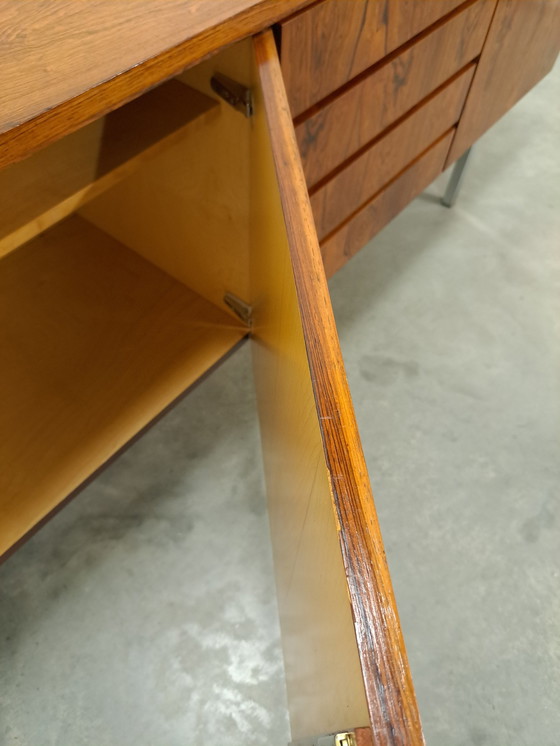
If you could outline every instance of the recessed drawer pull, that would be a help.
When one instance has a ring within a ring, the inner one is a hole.
[[[416,40],[397,54],[391,56],[326,103],[302,119],[296,119],[296,134],[301,154],[308,188],[312,187],[383,132],[472,61],[480,53],[495,3],[478,0]]]

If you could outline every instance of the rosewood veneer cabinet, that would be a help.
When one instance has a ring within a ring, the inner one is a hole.
[[[550,70],[559,49],[560,2],[553,0],[225,0],[40,1],[0,0],[0,554],[6,557],[192,385],[249,336],[252,341],[292,736],[293,740],[339,732],[338,743],[423,744],[421,726],[368,477],[343,366],[326,279]]]

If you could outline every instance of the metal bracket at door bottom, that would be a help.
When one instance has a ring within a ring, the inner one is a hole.
[[[356,746],[356,739],[354,733],[349,732],[345,733],[336,734],[334,738],[334,746]]]

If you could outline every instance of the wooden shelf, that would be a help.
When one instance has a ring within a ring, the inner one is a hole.
[[[219,109],[219,104],[209,97],[176,80],[171,80],[152,90],[132,102],[35,154],[26,160],[0,171],[0,257],[6,254],[66,217],[82,205],[97,196],[128,175],[142,163],[202,124]]]
[[[80,217],[72,216],[0,261],[0,507],[0,556],[6,551],[242,339],[247,330],[236,320]]]

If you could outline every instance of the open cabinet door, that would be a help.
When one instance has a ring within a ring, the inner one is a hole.
[[[292,741],[364,727],[372,729],[366,735],[376,746],[424,744],[417,707],[378,522],[344,369],[322,261],[273,36],[268,31],[254,39],[255,65],[255,114],[251,137],[251,275],[254,310],[254,367],[260,415],[279,608],[283,641]]]

